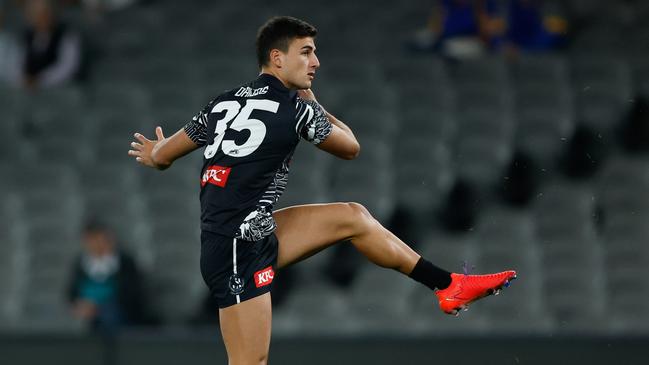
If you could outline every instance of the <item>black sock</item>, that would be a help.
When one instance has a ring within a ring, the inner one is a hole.
[[[413,279],[427,286],[432,290],[439,289],[445,289],[451,284],[451,273],[448,272],[434,265],[430,262],[422,257],[421,257],[412,271],[409,276]]]

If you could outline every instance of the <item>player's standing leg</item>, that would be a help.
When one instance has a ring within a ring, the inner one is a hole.
[[[271,297],[270,292],[266,294],[250,299],[239,304],[220,309],[219,312],[221,332],[228,356],[228,365],[263,365],[267,363],[271,334],[271,324],[272,320]]]
[[[350,240],[357,250],[374,263],[382,267],[394,269],[424,284],[435,291],[442,310],[450,314],[457,314],[460,309],[466,307],[472,302],[490,294],[494,294],[516,276],[515,271],[506,271],[498,274],[482,275],[465,275],[446,272],[424,259],[406,244],[375,220],[362,205],[355,203],[334,203],[297,206],[278,210],[273,214],[278,226],[276,233],[279,243],[278,268],[282,268],[312,255],[342,240]]]

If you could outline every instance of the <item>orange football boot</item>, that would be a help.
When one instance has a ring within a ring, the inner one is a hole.
[[[479,275],[472,275],[452,273],[451,276],[452,280],[450,285],[444,289],[435,291],[441,310],[448,314],[459,315],[460,310],[468,310],[468,305],[473,302],[489,295],[498,295],[501,289],[509,286],[511,280],[517,279],[516,272],[512,270],[493,274]]]

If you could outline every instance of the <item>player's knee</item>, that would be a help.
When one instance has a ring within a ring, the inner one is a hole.
[[[375,220],[367,208],[360,203],[352,202],[345,203],[352,212],[351,217],[351,223],[355,226],[361,228],[365,228],[372,224],[374,224]]]
[[[345,204],[347,205],[347,206],[352,212],[353,217],[357,219],[368,219],[372,218],[371,213],[362,204],[355,202],[349,202]]]

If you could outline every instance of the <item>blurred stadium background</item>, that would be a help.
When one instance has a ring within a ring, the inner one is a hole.
[[[134,363],[225,363],[215,322],[198,320],[206,293],[198,268],[199,240],[198,178],[201,154],[193,154],[164,173],[142,169],[125,154],[135,130],[151,136],[157,123],[170,135],[220,92],[257,76],[253,42],[257,28],[272,15],[285,14],[305,19],[320,28],[317,43],[321,65],[313,88],[322,104],[352,126],[362,145],[361,157],[355,162],[336,161],[304,143],[298,149],[281,206],[313,202],[358,201],[436,264],[460,272],[464,261],[477,273],[516,268],[521,279],[502,295],[477,304],[457,319],[441,314],[428,291],[394,273],[374,268],[342,244],[286,271],[282,300],[275,306],[271,363],[386,363],[455,358],[461,363],[477,360],[481,363],[637,363],[649,336],[649,245],[649,155],[626,148],[620,133],[649,91],[649,2],[569,0],[561,3],[571,28],[565,48],[551,52],[522,54],[513,59],[495,53],[453,62],[437,54],[407,51],[406,42],[426,21],[432,9],[430,1],[164,1],[146,1],[106,16],[101,22],[87,23],[81,10],[69,8],[62,15],[82,31],[90,64],[82,83],[30,92],[7,84],[0,87],[0,334],[1,363],[129,364]],[[97,336],[70,315],[64,292],[72,261],[80,249],[80,232],[87,216],[100,216],[118,232],[121,244],[133,254],[144,273],[151,310],[161,318],[158,326],[126,329],[113,337]],[[24,24],[20,11],[6,3],[5,30],[18,32]],[[587,155],[586,174],[575,166],[575,153]]]

